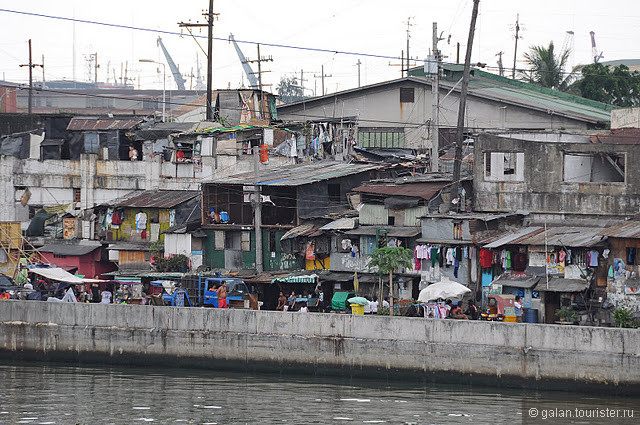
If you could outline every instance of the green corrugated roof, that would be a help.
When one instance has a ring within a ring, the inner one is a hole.
[[[538,85],[508,78],[493,74],[474,68],[472,77],[469,82],[469,91],[470,95],[481,97],[545,111],[550,113],[588,121],[594,123],[608,123],[610,119],[610,111],[615,108],[614,106],[548,88]],[[458,72],[463,71],[463,65],[447,65],[442,67],[449,71]],[[409,71],[411,76],[426,76],[422,68],[415,68]],[[452,81],[441,80],[442,86],[452,88],[456,83]]]

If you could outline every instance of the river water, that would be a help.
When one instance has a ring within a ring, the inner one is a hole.
[[[600,423],[638,423],[640,415],[639,399],[584,395],[575,395],[559,392],[541,392],[449,385],[378,382],[374,379],[324,378],[280,375],[220,372],[182,369],[128,368],[35,363],[12,363],[0,366],[0,424],[133,424],[147,422],[166,424],[344,424],[352,423],[413,424],[470,424],[561,423],[591,424]],[[618,418],[607,417],[604,409],[616,410]],[[591,409],[580,416],[580,409]],[[575,417],[566,419],[569,412]],[[627,417],[635,412],[635,418]]]

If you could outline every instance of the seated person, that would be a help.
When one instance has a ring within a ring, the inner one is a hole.
[[[469,317],[464,314],[460,306],[460,303],[455,303],[457,304],[454,304],[452,309],[450,313],[450,318],[456,319],[469,320]]]

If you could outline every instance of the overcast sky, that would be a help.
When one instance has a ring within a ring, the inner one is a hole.
[[[214,28],[214,36],[224,39],[232,32],[236,39],[263,43],[260,54],[273,57],[273,62],[265,62],[263,82],[273,84],[273,92],[282,75],[298,75],[304,70],[305,86],[320,93],[320,80],[316,77],[324,65],[326,92],[357,87],[357,60],[361,61],[361,81],[363,85],[400,77],[400,66],[390,66],[406,47],[407,19],[411,17],[410,56],[424,59],[432,43],[432,22],[438,22],[439,30],[447,40],[440,42],[440,47],[451,62],[455,61],[455,44],[460,41],[462,59],[467,39],[472,5],[472,0],[408,1],[349,0],[301,1],[215,0],[214,11],[220,14]],[[88,82],[89,74],[85,56],[98,52],[99,81],[113,81],[113,74],[121,78],[121,64],[128,62],[128,73],[141,88],[162,88],[162,67],[141,63],[139,59],[165,60],[155,41],[159,34],[183,74],[196,73],[196,57],[200,60],[203,77],[206,76],[206,58],[191,36],[180,37],[177,22],[202,20],[202,11],[208,7],[208,0],[155,1],[139,0],[82,1],[76,0],[0,0],[3,36],[0,40],[0,71],[6,80],[23,83],[28,81],[28,69],[18,67],[28,61],[27,40],[32,38],[34,62],[39,64],[44,53],[46,80],[73,79],[74,32],[75,32],[76,80]],[[571,58],[574,64],[589,63],[592,59],[589,31],[595,31],[598,50],[603,50],[604,60],[640,58],[640,1],[543,0],[525,1],[481,0],[472,60],[496,66],[497,52],[504,51],[503,59],[506,69],[513,67],[514,25],[518,12],[522,29],[518,49],[518,67],[525,67],[521,54],[532,45],[548,44],[552,40],[559,48],[566,42],[575,49]],[[234,49],[227,41],[218,40],[213,45],[213,79],[215,88],[238,88],[243,80],[243,71]],[[143,28],[151,31],[132,30],[82,23],[73,24],[69,21],[6,12],[10,10]],[[268,46],[274,44],[363,54],[352,55]],[[256,58],[255,44],[240,44],[246,57]],[[41,68],[34,70],[36,80],[42,80]],[[567,31],[574,31],[573,41],[567,40]],[[168,74],[167,88],[176,86]],[[206,30],[196,31],[196,35],[206,36]],[[206,49],[206,39],[198,39],[202,46]],[[160,34],[156,31],[174,32],[179,34]]]

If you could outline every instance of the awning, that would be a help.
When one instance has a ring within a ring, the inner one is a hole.
[[[345,234],[354,235],[362,235],[375,236],[377,230],[387,230],[387,237],[414,237],[421,233],[421,229],[418,227],[397,227],[391,226],[383,228],[375,226],[362,226],[355,229],[345,232]]]
[[[69,273],[66,271],[60,268],[33,267],[28,269],[28,273],[29,272],[35,273],[49,279],[62,282],[73,284],[80,284],[84,283],[82,279]]]
[[[583,279],[550,278],[547,286],[546,278],[541,278],[534,290],[542,292],[565,292],[569,293],[578,292],[583,292],[589,287],[589,283]]]
[[[501,275],[490,283],[493,284],[499,284],[503,286],[519,288],[528,289],[532,288],[539,282],[540,278],[539,276],[534,276],[522,274],[512,273],[506,273]]]
[[[315,284],[318,276],[315,273],[310,275],[290,275],[282,277],[274,278],[271,282],[272,284],[276,282],[288,283]]]

